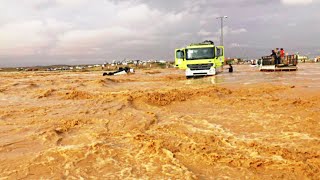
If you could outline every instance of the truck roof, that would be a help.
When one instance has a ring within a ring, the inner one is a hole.
[[[211,45],[199,44],[192,44],[186,47],[187,48],[204,48],[215,47],[215,45]]]
[[[200,43],[193,43],[186,47],[189,48],[197,48],[210,47],[214,47],[215,46],[213,41],[209,40],[206,40]]]

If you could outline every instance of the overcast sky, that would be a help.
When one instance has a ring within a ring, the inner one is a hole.
[[[199,42],[208,39],[214,40],[215,44],[219,44],[220,24],[216,17],[225,15],[229,17],[225,21],[225,35],[226,57],[240,57],[253,58],[269,54],[272,47],[283,47],[289,52],[297,52],[311,56],[320,55],[320,0],[0,0],[0,66],[13,66],[86,63],[102,63],[106,61],[129,59],[162,59],[169,60],[174,58],[174,49],[187,45],[193,42]]]

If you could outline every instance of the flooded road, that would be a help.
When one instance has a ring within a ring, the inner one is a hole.
[[[247,65],[234,65],[234,73],[228,73],[226,69],[224,72],[212,77],[211,79],[213,83],[222,84],[242,84],[249,85],[247,84],[266,83],[281,84],[283,85],[294,84],[301,87],[316,88],[320,88],[320,64],[314,64],[308,63],[304,64],[299,64],[299,68],[298,71],[282,72],[259,72],[258,67],[251,67]],[[201,79],[204,80],[206,79]]]
[[[101,72],[72,73],[42,72],[0,73],[0,179],[171,179],[246,179],[320,179],[320,64],[301,64],[297,72],[258,72],[257,68],[242,65],[234,66],[235,73],[224,72],[214,77],[191,79],[185,79],[183,71],[172,69],[159,69],[139,70],[133,75],[103,77]]]

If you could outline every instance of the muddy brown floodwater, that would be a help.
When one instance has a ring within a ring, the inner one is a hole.
[[[138,70],[136,74],[114,77],[103,77],[101,72],[73,73],[35,72],[9,73],[0,73],[0,179],[214,179],[320,179],[320,64],[300,64],[298,72],[258,72],[256,68],[245,66],[235,66],[232,74],[225,72],[213,77],[186,80],[182,71],[173,69]]]

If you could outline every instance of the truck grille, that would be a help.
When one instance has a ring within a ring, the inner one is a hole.
[[[189,68],[191,69],[189,70],[210,70],[210,68],[214,65],[211,63],[209,64],[190,64],[186,66]]]

